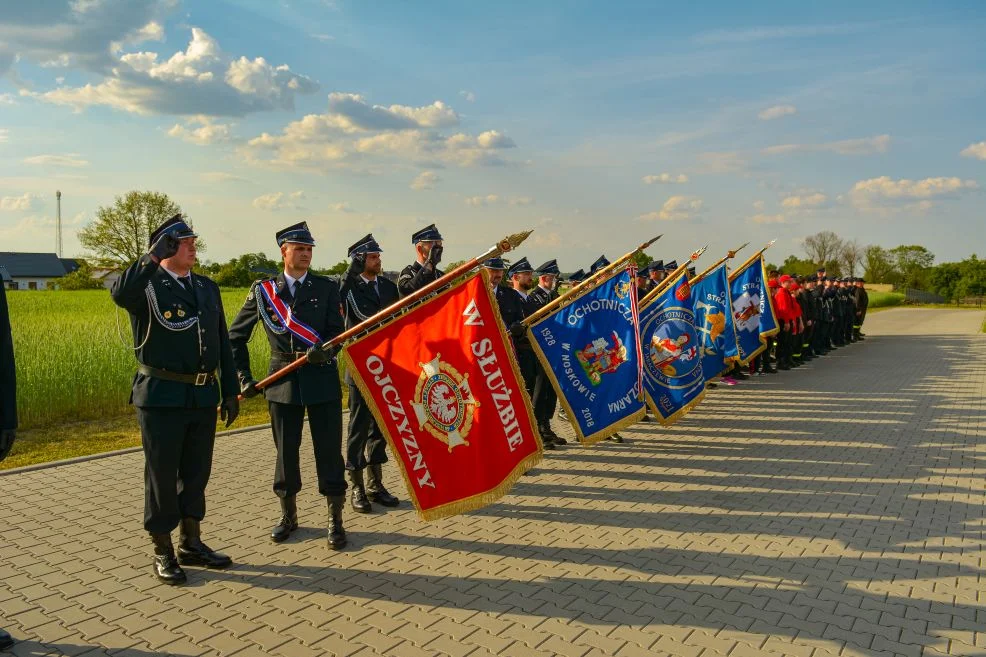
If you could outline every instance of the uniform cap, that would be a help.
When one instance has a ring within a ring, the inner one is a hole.
[[[580,269],[570,275],[567,280],[570,282],[581,282],[586,278],[586,274],[583,269]]]
[[[611,264],[605,255],[601,255],[590,267],[589,273],[591,274],[602,268],[603,268]]]
[[[347,257],[352,257],[357,254],[378,253],[382,253],[382,249],[375,239],[372,234],[368,234],[349,247]]]
[[[507,267],[502,258],[498,257],[494,257],[486,260],[482,263],[483,267],[488,269],[495,270],[506,270]]]
[[[691,266],[690,266],[686,268],[687,274],[690,278],[696,276],[696,268]]]
[[[658,260],[650,263],[647,267],[648,273],[654,271],[664,271],[664,264],[663,260]]]
[[[182,239],[190,237],[197,237],[197,235],[192,229],[184,220],[181,214],[176,214],[165,222],[150,234],[148,246],[153,245],[162,234],[171,234],[177,239]]]
[[[534,271],[539,275],[559,275],[560,273],[556,260],[552,259],[544,263]]]
[[[442,236],[434,224],[432,224],[416,232],[412,236],[412,243],[416,244],[423,241],[438,241],[443,240]]]
[[[306,222],[301,222],[280,230],[276,234],[276,240],[279,247],[286,243],[297,243],[315,246],[315,242],[313,238]]]
[[[791,276],[786,274],[785,274],[781,276],[780,275],[779,282],[782,283],[793,280]]]
[[[677,269],[678,267],[676,260],[668,261],[664,266],[664,270],[669,272]]]
[[[533,269],[525,256],[513,263],[508,270],[507,275],[511,277],[518,273],[533,272]]]

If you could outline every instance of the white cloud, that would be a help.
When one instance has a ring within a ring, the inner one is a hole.
[[[782,214],[771,214],[759,213],[749,218],[753,223],[762,224],[769,224],[786,223],[786,217]]]
[[[330,204],[329,208],[337,212],[348,213],[352,213],[356,211],[350,206],[349,202],[339,202],[339,203]]]
[[[878,22],[862,22],[821,25],[774,25],[748,28],[728,29],[719,29],[702,32],[694,37],[695,41],[701,44],[738,44],[758,42],[766,40],[796,38],[805,39],[822,36],[849,34],[867,30],[882,25]]]
[[[781,202],[782,207],[791,210],[801,210],[818,208],[826,204],[828,200],[827,196],[819,192],[812,192],[803,194],[794,194],[786,196]]]
[[[0,129],[0,143],[4,143],[8,141],[9,134],[9,130],[5,128],[1,128],[3,129]]]
[[[662,184],[687,183],[689,180],[688,176],[684,174],[675,175],[667,173],[662,173],[658,175],[647,175],[642,178],[643,182],[648,185],[655,184]]]
[[[18,197],[4,197],[0,198],[0,210],[5,211],[26,211],[32,209],[33,201],[39,197],[36,194],[26,193]]]
[[[200,176],[204,181],[216,183],[237,182],[249,182],[249,180],[243,177],[233,174],[225,172],[204,172]]]
[[[157,19],[177,5],[174,0],[63,0],[55,2],[6,2],[0,21],[0,75],[6,73],[18,59],[30,60],[42,65],[77,66],[90,71],[107,72],[118,62],[115,54],[122,44],[132,44],[163,37],[163,29]]]
[[[758,200],[753,203],[754,210],[763,211],[765,207],[765,202],[761,200]]]
[[[176,123],[167,133],[171,137],[179,138],[186,142],[198,145],[206,145],[230,141],[231,135],[231,126],[227,124],[214,123],[210,117],[204,116],[198,116],[186,121],[184,126]],[[196,128],[190,127],[197,123],[200,127]]]
[[[458,93],[462,98],[468,102],[472,103],[476,101],[476,96],[474,92],[466,90],[463,90]]]
[[[473,196],[465,199],[466,204],[476,207],[493,205],[500,203],[501,200],[499,196],[494,194],[490,194],[485,196]]]
[[[430,105],[421,107],[413,107],[395,104],[388,107],[368,104],[362,95],[334,92],[329,95],[329,112],[324,116],[329,125],[348,133],[387,130],[403,130],[421,128],[434,128],[452,126],[459,124],[459,118],[456,112],[442,101],[436,101]]]
[[[512,206],[529,206],[535,204],[535,199],[531,197],[525,196],[518,197],[513,197],[509,199],[508,203]]]
[[[768,147],[760,151],[766,155],[777,155],[801,152],[829,152],[844,155],[866,155],[887,152],[891,139],[889,135],[885,134],[868,138],[854,139],[817,144],[785,144]]]
[[[641,215],[637,218],[648,221],[660,220],[661,221],[672,221],[687,220],[693,217],[703,209],[704,204],[702,200],[697,197],[676,195],[669,198],[663,205],[661,210]]]
[[[280,210],[291,209],[300,209],[300,206],[294,202],[305,197],[303,191],[296,191],[286,195],[282,192],[267,193],[252,200],[252,204],[254,208],[271,212]]]
[[[15,105],[16,103],[13,95],[9,93],[0,94],[0,105]]]
[[[63,155],[54,155],[48,154],[32,156],[23,159],[25,164],[59,167],[80,168],[89,166],[89,162],[79,157],[79,154],[73,153]]]
[[[280,135],[265,133],[248,141],[240,153],[253,165],[266,165],[278,168],[303,168],[323,171],[329,168],[347,168],[374,171],[374,163],[389,160],[409,162],[433,168],[451,164],[465,167],[502,165],[507,163],[500,153],[516,146],[511,138],[497,130],[488,130],[476,136],[460,133],[444,136],[436,128],[457,123],[458,117],[454,110],[441,101],[422,107],[368,105],[359,95],[334,93],[329,96],[329,113],[310,115],[287,124]]]
[[[335,37],[327,34],[310,34],[311,37],[322,42],[327,42],[334,41]]]
[[[293,109],[295,95],[313,93],[319,86],[307,77],[291,72],[287,65],[271,66],[262,56],[251,60],[243,56],[235,58],[223,52],[218,43],[201,28],[192,28],[192,36],[186,50],[175,53],[168,60],[160,61],[158,53],[145,51],[120,55],[103,82],[77,87],[63,87],[33,95],[47,102],[70,106],[79,111],[92,105],[103,105],[134,113],[152,114],[227,116],[241,116],[254,112],[278,109]]]
[[[981,160],[986,160],[986,141],[971,144],[960,152],[961,156],[973,158]]]
[[[434,189],[435,184],[441,181],[441,178],[433,171],[422,171],[411,183],[409,187],[413,190],[418,191],[429,190]]]
[[[758,114],[759,119],[766,121],[780,118],[786,116],[796,114],[797,110],[795,106],[791,105],[777,105],[766,108],[760,112]]]
[[[938,177],[919,180],[900,179],[896,180],[886,176],[860,181],[853,186],[850,194],[855,205],[865,208],[883,204],[904,203],[916,201],[931,201],[937,198],[953,197],[965,192],[978,189],[979,185],[975,181],[965,180],[955,177]],[[930,207],[928,203],[924,203],[921,210]]]

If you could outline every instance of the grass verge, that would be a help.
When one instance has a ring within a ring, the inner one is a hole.
[[[91,420],[17,431],[17,439],[10,454],[0,465],[0,470],[9,469],[139,446],[142,442],[134,413],[102,420]],[[270,423],[266,402],[263,398],[255,398],[241,403],[241,413],[231,429]],[[216,426],[222,431],[225,427],[221,421]]]

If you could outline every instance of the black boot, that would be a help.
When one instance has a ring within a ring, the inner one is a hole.
[[[606,440],[611,441],[615,443],[623,443],[624,441],[623,437],[619,433],[615,433],[610,436],[606,437]]]
[[[277,525],[271,531],[271,540],[278,543],[287,539],[294,530],[298,528],[296,501],[295,496],[287,496],[280,499],[282,515]]]
[[[351,498],[351,504],[354,511],[365,514],[372,512],[372,506],[367,496],[364,483],[363,469],[356,469],[348,472],[349,476],[349,480],[352,487]]]
[[[181,523],[180,529],[181,533],[180,541],[177,553],[179,563],[183,565],[202,566],[212,569],[223,569],[229,567],[232,563],[231,557],[214,551],[200,540],[200,532],[199,521],[191,518],[184,518]]]
[[[154,573],[158,580],[169,585],[175,585],[184,584],[187,580],[186,575],[176,559],[170,533],[160,534],[152,533],[151,538],[154,545],[154,556],[153,567]]]
[[[567,444],[567,440],[556,434],[551,427],[549,422],[545,422],[538,428],[544,440],[546,438],[555,445],[563,445]]]
[[[7,650],[13,646],[15,642],[11,635],[4,630],[0,629],[0,650]]]
[[[367,485],[368,494],[371,501],[390,508],[397,507],[400,502],[398,498],[390,493],[385,487],[383,483],[382,468],[382,464],[370,464],[368,467],[369,475]]]
[[[347,540],[343,525],[342,515],[345,502],[345,495],[327,497],[329,512],[328,543],[330,549],[339,550],[346,546]]]

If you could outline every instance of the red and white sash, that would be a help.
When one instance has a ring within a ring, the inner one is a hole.
[[[316,331],[293,316],[292,310],[277,294],[276,280],[267,280],[258,285],[265,300],[272,308],[284,327],[305,344],[311,347],[323,341]]]

